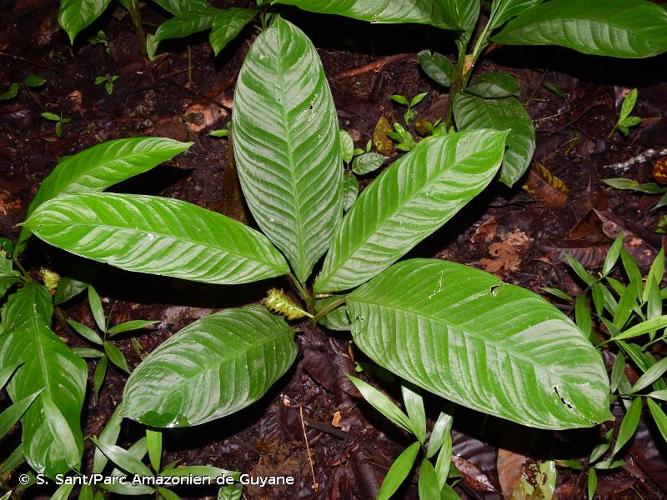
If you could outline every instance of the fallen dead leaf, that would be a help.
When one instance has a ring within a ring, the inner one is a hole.
[[[551,173],[545,166],[540,163],[535,163],[529,171],[526,181],[522,188],[533,197],[541,201],[547,206],[551,208],[563,208],[567,202],[569,190],[563,181]]]
[[[336,411],[333,416],[331,423],[332,426],[339,428],[341,427],[341,422],[342,416],[340,411]]]
[[[521,230],[516,229],[510,233],[502,233],[500,236],[501,241],[493,243],[489,246],[489,254],[492,258],[483,258],[479,260],[479,264],[488,272],[493,273],[511,272],[517,270],[522,262],[521,255],[524,249],[534,241]]]
[[[521,477],[522,471],[522,467],[527,458],[523,455],[507,450],[501,448],[498,451],[497,465],[499,481],[501,486],[503,497],[507,499],[511,498],[513,492],[516,488]]]
[[[373,133],[373,143],[377,151],[381,154],[388,156],[392,155],[394,152],[394,142],[387,136],[392,130],[391,124],[385,116],[381,116],[377,123]]]

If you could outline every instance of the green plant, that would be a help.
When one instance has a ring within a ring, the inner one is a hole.
[[[93,46],[102,45],[107,53],[110,53],[111,51],[108,38],[106,34],[103,30],[99,30],[97,34],[92,37],[88,39],[88,43]]]
[[[71,122],[71,119],[51,112],[43,112],[39,115],[47,121],[55,123],[54,129],[57,137],[62,137],[63,133],[63,126]]]
[[[112,95],[114,87],[114,82],[119,79],[119,75],[107,75],[101,76],[97,76],[94,81],[94,85],[104,85],[105,90],[108,95]]]
[[[424,98],[429,94],[426,93],[422,93],[415,95],[412,99],[408,100],[405,96],[396,94],[391,96],[391,100],[407,108],[403,116],[404,123],[409,126],[414,119],[416,115],[415,107],[422,102]]]
[[[33,74],[31,74],[26,77],[22,83],[16,83],[18,82],[11,83],[9,88],[4,93],[0,94],[0,101],[5,100],[9,100],[15,98],[18,94],[21,88],[35,88],[43,86],[46,81],[43,77]]]
[[[608,137],[611,138],[618,129],[623,135],[628,136],[630,132],[630,128],[640,125],[642,121],[641,117],[634,116],[630,116],[635,107],[638,96],[638,92],[636,88],[633,89],[624,97],[619,115],[618,121],[611,131]]]
[[[423,51],[419,55],[422,68],[429,77],[442,86],[450,88],[449,104],[442,118],[446,131],[455,125],[460,130],[487,128],[499,130],[511,129],[500,177],[501,181],[511,187],[523,176],[530,164],[535,148],[535,130],[531,119],[518,99],[520,88],[517,81],[509,74],[495,72],[475,75],[476,66],[492,43],[507,45],[558,45],[592,55],[631,58],[651,57],[667,51],[667,13],[664,8],[646,0],[546,0],[496,0],[484,3],[477,0],[427,0],[419,1],[399,0],[390,3],[378,0],[365,0],[354,2],[336,2],[329,0],[274,0],[274,3],[293,5],[308,11],[339,15],[376,23],[420,23],[461,33],[456,42],[459,58],[453,63],[437,52]],[[411,147],[409,138],[399,130],[394,131],[404,151]],[[479,14],[490,3],[488,17]]]
[[[145,35],[140,12],[141,4],[136,0],[118,0],[128,12],[134,28],[140,52],[153,59],[160,42],[171,39],[182,38],[202,31],[211,30],[210,42],[216,55],[232,40],[238,35],[243,28],[258,15],[257,9],[235,8],[221,9],[211,6],[204,0],[152,0],[158,6],[174,16],[159,26],[153,35]],[[80,32],[89,26],[102,15],[112,2],[108,0],[60,0],[60,9],[58,19],[60,25],[67,33],[72,44]],[[103,32],[99,31],[97,36],[88,40],[92,44],[103,43],[108,51],[108,42]]]
[[[405,386],[402,386],[402,393],[407,415],[384,394],[360,379],[350,376],[351,380],[369,404],[397,426],[415,437],[417,441],[407,448],[398,456],[389,470],[378,492],[377,499],[382,500],[391,498],[408,476],[413,467],[420,452],[423,456],[420,464],[418,487],[420,499],[440,499],[459,498],[447,481],[450,476],[452,450],[451,427],[453,418],[442,411],[427,438],[426,415],[422,397]],[[430,461],[436,457],[435,464]]]
[[[657,360],[649,350],[653,344],[664,343],[666,338],[667,316],[663,314],[663,301],[667,296],[667,288],[661,288],[664,277],[665,258],[663,249],[658,253],[644,281],[637,264],[624,247],[622,234],[614,242],[606,257],[601,274],[596,277],[587,272],[579,262],[572,258],[568,258],[569,265],[585,286],[584,292],[574,299],[560,290],[546,290],[574,305],[576,321],[580,329],[600,348],[611,344],[618,350],[610,375],[610,389],[612,398],[622,405],[626,412],[616,435],[613,428],[606,433],[601,441],[591,452],[586,462],[589,473],[589,497],[592,498],[596,488],[597,471],[618,468],[626,462],[617,457],[636,432],[645,401],[652,417],[663,438],[667,442],[667,418],[659,403],[667,399],[667,386],[664,375],[667,371],[667,358]],[[634,384],[629,383],[625,368],[628,361],[642,374]],[[625,279],[622,281],[613,277],[619,258]],[[582,469],[584,465],[577,461],[567,460],[562,463],[573,468]]]
[[[625,190],[648,194],[663,194],[659,201],[652,207],[652,211],[667,205],[667,187],[658,184],[654,182],[640,183],[638,181],[628,178],[624,178],[612,178],[602,179],[602,182],[616,189]]]

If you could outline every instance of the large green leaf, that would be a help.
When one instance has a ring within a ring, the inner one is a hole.
[[[293,5],[310,12],[339,15],[365,21],[376,23],[396,24],[411,23],[432,25],[444,29],[459,29],[457,18],[447,16],[450,12],[444,11],[438,4],[439,0],[273,0],[272,3],[279,4]],[[449,0],[462,4],[466,0]],[[472,3],[478,3],[478,0],[472,0]]]
[[[219,10],[212,7],[208,7],[201,10],[194,10],[176,16],[166,21],[160,25],[153,36],[153,43],[156,45],[163,40],[182,38],[186,37],[192,34],[207,30],[212,27],[214,17]]]
[[[237,37],[240,32],[248,23],[252,21],[257,14],[257,11],[253,9],[233,8],[229,8],[218,13],[213,20],[213,24],[209,39],[215,55],[218,55],[230,41]]]
[[[667,11],[662,7],[645,0],[551,0],[529,10],[510,21],[502,31],[493,37],[494,42],[510,45],[560,45],[588,54],[628,58],[643,58],[657,55],[667,51]]]
[[[548,429],[562,429],[591,426],[611,418],[608,407],[609,386],[606,371],[600,355],[566,316],[540,297],[523,288],[503,283],[490,274],[454,263],[432,259],[412,259],[395,265],[348,296],[347,303],[354,341],[364,353],[380,365],[412,383],[462,405],[529,426]]]
[[[67,33],[72,44],[75,38],[78,33],[91,24],[105,11],[111,0],[60,0],[60,6],[58,18],[59,24]]]
[[[262,234],[228,217],[179,200],[150,196],[115,194],[88,193],[62,196],[41,204],[24,224],[37,236],[48,243],[80,256],[106,263],[127,270],[219,284],[235,284],[251,282],[288,273],[286,261]]]
[[[361,284],[385,269],[445,223],[489,184],[495,175],[503,157],[506,133],[488,130],[478,130],[470,132],[455,133],[422,141],[417,147],[383,172],[370,186],[365,189],[345,217],[338,230],[314,287],[317,292],[341,291]]]
[[[288,22],[279,18],[258,37],[249,51],[239,75],[235,94],[233,120],[233,142],[239,177],[248,205],[261,229],[288,258],[298,278],[304,282],[317,261],[329,246],[333,232],[342,214],[342,163],[338,133],[338,122],[332,96],[316,49],[303,32]]]
[[[2,316],[5,329],[0,336],[0,366],[22,365],[11,380],[7,390],[13,401],[21,400],[41,390],[40,394],[22,417],[23,452],[29,464],[38,472],[42,472],[50,477],[79,466],[83,446],[80,419],[84,399],[87,377],[87,367],[85,362],[71,351],[50,329],[52,310],[51,296],[43,286],[32,281],[10,296]]]
[[[435,0],[444,13],[446,19],[454,20],[455,26],[459,29],[466,31],[470,31],[474,29],[480,12],[480,0]]]
[[[499,130],[512,129],[507,139],[507,149],[501,170],[500,181],[511,187],[523,176],[530,165],[535,148],[535,130],[532,120],[516,97],[510,97],[494,99],[486,99],[466,93],[459,93],[454,100],[454,114],[457,127],[461,130],[469,130],[483,128],[489,128]]]
[[[261,398],[277,379],[283,375],[294,361],[297,351],[293,332],[282,317],[272,315],[263,306],[253,305],[244,308],[225,310],[199,320],[186,327],[158,347],[134,370],[127,382],[124,393],[123,415],[145,424],[158,427],[180,427],[201,424],[236,412]]]
[[[176,16],[199,10],[204,10],[209,6],[206,0],[152,0],[161,7],[173,15]]]
[[[145,172],[187,150],[193,144],[179,142],[168,138],[150,137],[141,137],[108,141],[94,146],[69,157],[63,158],[44,180],[28,208],[27,217],[42,203],[59,195],[83,192],[97,192]],[[14,255],[20,254],[30,233],[26,228],[22,228]]]
[[[20,280],[20,276],[13,268],[11,260],[7,258],[4,252],[0,249],[0,298],[1,300],[11,286]]]
[[[531,8],[542,2],[542,0],[494,0],[492,6],[491,25],[491,29],[499,27],[509,20],[521,14],[526,12]]]

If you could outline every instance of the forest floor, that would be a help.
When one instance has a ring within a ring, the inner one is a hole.
[[[483,66],[507,70],[522,81],[521,99],[537,125],[537,152],[524,188],[507,189],[496,183],[441,230],[417,247],[410,255],[443,258],[477,267],[543,295],[542,286],[558,287],[575,296],[580,290],[562,255],[568,251],[592,271],[599,269],[612,239],[622,230],[644,270],[665,241],[658,232],[661,212],[649,210],[659,197],[612,189],[601,182],[603,178],[625,176],[649,182],[656,158],[622,169],[611,167],[649,149],[667,149],[667,85],[664,81],[666,57],[630,63],[585,57],[564,50],[500,48],[489,54]],[[131,25],[120,8],[112,9],[71,46],[57,23],[57,2],[46,0],[0,1],[0,91],[33,72],[47,79],[44,88],[21,92],[16,100],[0,104],[0,235],[16,237],[30,199],[60,157],[113,138],[153,135],[195,142],[189,152],[115,190],[175,197],[242,219],[247,216],[232,180],[224,176],[229,159],[228,140],[209,137],[207,131],[227,126],[239,66],[257,32],[251,26],[216,59],[204,35],[164,45],[153,63],[139,57]],[[291,475],[297,484],[272,488],[247,487],[246,498],[371,498],[396,455],[410,441],[361,401],[346,377],[364,357],[351,345],[349,335],[311,329],[306,322],[300,326],[298,362],[261,401],[232,416],[195,428],[165,432],[166,461],[178,460],[182,464],[208,464],[258,475]],[[420,117],[434,119],[442,113],[448,94],[421,74],[415,53],[426,48],[448,53],[452,45],[449,36],[417,26],[374,26],[287,10],[286,15],[304,29],[319,49],[339,113],[341,127],[349,131],[358,147],[367,144],[381,116],[398,121],[401,111],[389,98],[393,94],[429,93],[417,110]],[[35,273],[41,266],[93,283],[116,320],[153,319],[159,322],[138,338],[141,349],[126,340],[117,342],[132,367],[160,343],[194,319],[214,310],[261,300],[266,288],[250,285],[232,289],[136,275],[85,262],[33,240],[25,262]],[[501,498],[515,480],[515,471],[540,458],[584,458],[607,428],[562,432],[533,431],[456,406],[448,406],[454,417],[454,461],[463,478],[456,488],[465,498]],[[667,456],[650,423],[642,424],[627,453],[625,466],[599,477],[598,498],[658,498],[667,496]],[[85,413],[85,434],[97,435],[121,398],[124,375],[112,369],[97,401],[91,398]],[[638,86],[640,99],[634,114],[646,119],[628,138],[616,134],[609,138],[624,91]],[[586,474],[558,466],[557,498],[585,498]],[[65,305],[65,314],[91,325],[85,299],[74,299]],[[71,119],[58,139],[52,124],[39,116],[45,110]],[[128,423],[119,442],[128,446],[142,434],[140,425]],[[100,75],[119,75],[111,95],[93,81]],[[147,26],[158,24],[165,18],[148,4],[143,10]],[[444,401],[433,396],[426,399],[429,418],[436,417]],[[108,37],[108,47],[85,42],[102,28]],[[55,331],[71,345],[84,344],[60,325]],[[406,498],[416,498],[415,479],[402,491]],[[215,495],[215,491],[186,491],[183,496]],[[217,6],[255,3],[220,1]],[[548,172],[563,183],[548,182]]]

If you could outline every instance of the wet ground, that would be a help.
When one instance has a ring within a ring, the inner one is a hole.
[[[130,22],[120,8],[112,9],[71,46],[57,24],[55,2],[44,0],[0,1],[0,90],[34,72],[48,80],[42,89],[21,92],[16,100],[0,104],[0,235],[15,237],[30,198],[60,157],[109,139],[139,135],[165,136],[195,142],[191,150],[168,164],[115,189],[176,197],[247,221],[247,215],[230,172],[227,140],[208,137],[208,130],[225,127],[231,110],[235,77],[257,30],[250,27],[216,59],[204,35],[166,44],[153,63],[139,57]],[[438,257],[469,264],[542,294],[541,287],[554,285],[576,295],[579,286],[563,262],[563,251],[570,252],[590,269],[598,269],[614,236],[621,230],[634,239],[633,255],[646,266],[664,243],[657,231],[661,211],[649,211],[658,197],[614,190],[601,183],[601,178],[626,176],[649,182],[656,157],[624,169],[612,166],[647,151],[667,148],[667,85],[664,80],[665,57],[647,61],[627,62],[585,57],[563,50],[499,48],[489,53],[483,67],[507,70],[522,81],[522,100],[536,123],[538,144],[533,167],[524,184],[511,190],[496,184],[410,255]],[[194,429],[165,432],[166,461],[178,460],[182,464],[209,464],[259,475],[291,475],[297,479],[294,487],[246,488],[246,498],[371,498],[395,456],[410,441],[363,403],[345,377],[363,357],[343,334],[311,329],[306,322],[299,326],[299,361],[260,402],[235,415]],[[380,117],[397,120],[402,112],[388,98],[393,94],[429,93],[417,110],[420,117],[437,118],[446,104],[447,92],[428,82],[418,68],[416,53],[425,48],[447,52],[452,46],[449,36],[421,27],[374,26],[287,10],[285,15],[304,29],[318,47],[337,105],[341,126],[350,132],[358,147],[367,144]],[[228,288],[134,275],[78,259],[33,241],[24,262],[33,271],[46,266],[66,275],[92,281],[116,320],[153,319],[160,321],[133,344],[128,340],[118,341],[131,366],[181,327],[211,310],[261,300],[268,284]],[[500,498],[512,482],[512,472],[541,458],[584,458],[606,428],[572,432],[532,431],[458,407],[448,406],[454,417],[454,455],[463,480],[455,488],[465,498]],[[598,498],[659,498],[667,495],[667,468],[664,445],[654,439],[655,429],[643,425],[628,450],[626,466],[599,477]],[[98,434],[121,397],[124,375],[112,369],[97,401],[90,398],[84,417],[86,434]],[[640,98],[635,114],[646,119],[627,139],[619,134],[609,138],[624,91],[638,86]],[[585,498],[586,474],[558,467],[558,498]],[[83,298],[66,304],[63,313],[91,325],[92,319]],[[57,138],[52,124],[39,116],[46,110],[72,119]],[[128,422],[119,442],[127,446],[141,435],[141,427]],[[99,75],[119,75],[111,95],[93,81]],[[155,26],[165,18],[148,4],[143,10],[146,26]],[[102,28],[108,37],[108,47],[84,42]],[[444,401],[427,397],[429,417],[436,417]],[[55,331],[72,345],[84,345],[62,325]],[[416,498],[416,481],[413,477],[401,495]],[[216,495],[214,491],[187,491],[184,496]],[[255,2],[210,2],[220,6]],[[382,383],[396,394],[397,382]]]

